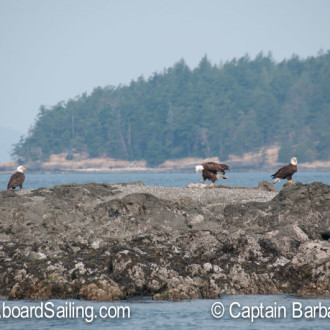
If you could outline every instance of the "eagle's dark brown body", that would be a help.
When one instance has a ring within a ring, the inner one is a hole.
[[[213,183],[218,180],[217,174],[218,172],[224,176],[226,170],[230,170],[229,166],[225,164],[220,164],[212,162],[210,162],[202,164],[203,168],[204,168],[202,172],[203,180],[209,180]],[[227,177],[222,177],[225,178]]]
[[[25,177],[24,173],[18,172],[18,171],[12,175],[9,180],[8,184],[7,189],[15,189],[16,187],[20,187],[20,191],[23,187],[23,183],[25,179]]]
[[[273,179],[279,178],[277,179],[283,179],[292,180],[292,177],[295,172],[297,172],[297,165],[289,164],[281,168],[275,173],[272,176]]]

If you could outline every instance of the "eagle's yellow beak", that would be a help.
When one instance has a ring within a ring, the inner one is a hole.
[[[197,176],[199,173],[199,171],[196,171]]]
[[[23,166],[23,170],[26,170],[25,166],[24,168]]]

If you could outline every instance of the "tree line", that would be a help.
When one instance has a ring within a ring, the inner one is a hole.
[[[265,55],[261,53],[252,60],[248,55],[217,65],[211,63],[206,56],[202,58],[197,67],[190,69],[183,59],[161,72],[155,73],[147,79],[142,76],[127,85],[96,87],[89,95],[85,93],[73,99],[59,103],[51,107],[41,106],[33,127],[29,131],[13,148],[13,156],[22,161],[47,160],[51,154],[67,152],[69,158],[74,153],[87,152],[91,158],[106,156],[118,159],[131,160],[146,160],[150,166],[159,164],[165,160],[196,156],[201,157],[218,156],[222,161],[230,154],[241,155],[245,152],[255,151],[262,147],[277,144],[281,146],[279,153],[279,161],[287,162],[293,155],[297,156],[299,161],[309,161],[330,159],[330,51],[304,59],[294,56],[276,64],[271,54]]]

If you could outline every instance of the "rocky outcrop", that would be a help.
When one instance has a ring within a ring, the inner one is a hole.
[[[139,182],[132,184],[71,184],[20,192],[0,191],[0,295],[15,299],[73,298],[104,301],[123,299],[134,296],[149,295],[156,299],[175,300],[201,298],[217,298],[221,293],[242,294],[267,294],[286,293],[322,295],[330,294],[330,241],[330,186],[319,183],[305,185],[298,183],[284,187],[279,193],[268,190],[267,185],[253,189],[230,189],[223,187],[212,189],[149,187]]]

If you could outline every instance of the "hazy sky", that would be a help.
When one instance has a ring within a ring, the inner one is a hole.
[[[9,140],[26,133],[33,123],[41,105],[51,106],[86,92],[90,93],[95,87],[110,85],[126,84],[142,75],[148,77],[155,72],[161,72],[183,58],[191,68],[195,68],[205,54],[213,64],[241,57],[248,53],[253,59],[261,50],[266,54],[271,51],[275,60],[280,61],[295,54],[301,57],[316,56],[319,50],[330,51],[330,0],[105,0],[0,0],[0,39],[1,43],[0,60],[0,141],[0,161],[4,161],[3,152],[7,152]],[[8,139],[3,136],[5,131]]]

